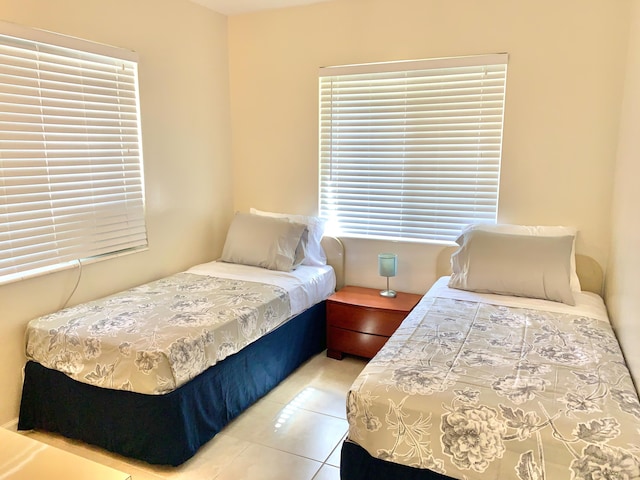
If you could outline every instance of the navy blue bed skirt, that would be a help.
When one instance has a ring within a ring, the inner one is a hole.
[[[39,429],[56,433],[102,447],[110,451],[154,464],[179,465],[194,455],[201,446],[212,438],[235,417],[267,393],[305,361],[326,348],[325,306],[324,301],[304,312],[250,345],[207,370],[186,384],[165,395],[148,395],[125,391],[106,389],[78,382],[57,371],[48,369],[30,360],[26,366],[18,426],[19,430]]]
[[[382,460],[371,456],[364,448],[350,441],[345,441],[342,446],[341,453],[341,459],[340,476],[341,480],[396,480],[400,479],[405,480],[455,480],[450,477],[428,470],[415,468]]]

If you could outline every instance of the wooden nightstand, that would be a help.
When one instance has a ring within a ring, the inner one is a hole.
[[[327,327],[327,356],[337,359],[342,359],[344,353],[351,354],[371,359],[380,349],[422,297],[421,295],[398,292],[395,298],[380,297],[379,290],[360,287],[347,286],[337,292],[327,299],[326,303]]]

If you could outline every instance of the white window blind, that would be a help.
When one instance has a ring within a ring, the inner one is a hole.
[[[3,22],[0,26],[0,284],[68,266],[79,260],[100,258],[147,246],[145,219],[136,55],[132,52],[50,33],[21,27]]]
[[[320,73],[320,212],[335,234],[391,239],[451,241],[455,239],[463,226],[469,223],[496,223],[507,65],[507,54],[321,68]]]

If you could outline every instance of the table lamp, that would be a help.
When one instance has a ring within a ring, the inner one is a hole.
[[[382,253],[378,255],[378,261],[379,275],[387,277],[387,286],[386,290],[381,291],[380,295],[384,297],[396,297],[396,291],[389,289],[389,277],[396,276],[397,270],[397,255],[390,253]]]

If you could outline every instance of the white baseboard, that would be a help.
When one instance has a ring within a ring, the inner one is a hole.
[[[2,428],[14,431],[17,431],[18,420],[17,416],[16,418],[0,426]]]

